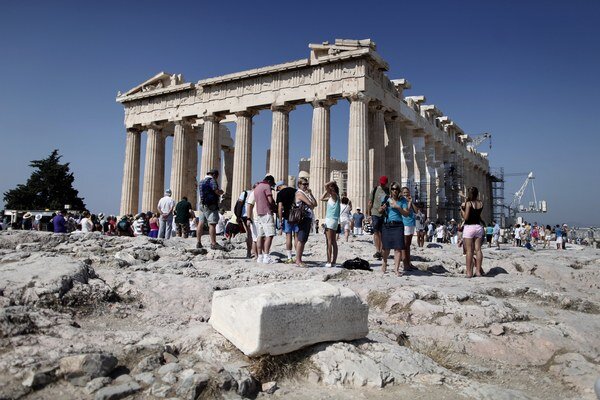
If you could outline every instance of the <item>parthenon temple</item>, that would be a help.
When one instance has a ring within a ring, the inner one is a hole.
[[[350,104],[347,163],[347,196],[355,206],[366,206],[372,189],[383,174],[409,187],[419,201],[424,203],[428,216],[434,220],[458,219],[461,193],[469,186],[478,186],[485,202],[483,220],[490,221],[492,204],[489,162],[485,153],[479,153],[469,144],[471,140],[455,122],[434,105],[426,104],[425,96],[404,96],[404,91],[411,87],[407,79],[388,79],[388,64],[378,53],[372,40],[337,40],[333,43],[310,44],[310,58],[201,80],[195,83],[185,82],[181,75],[161,73],[123,94],[119,93],[116,100],[125,107],[126,146],[120,212],[126,214],[154,210],[165,189],[165,140],[173,135],[170,185],[176,202],[185,196],[196,205],[196,179],[215,167],[220,170],[221,186],[235,197],[252,186],[252,118],[263,110],[272,112],[272,130],[268,172],[278,180],[287,180],[289,175],[289,118],[296,106],[309,103],[313,106],[310,163],[310,186],[319,194],[330,177],[330,115],[339,101],[347,100]],[[139,203],[141,139],[142,132],[147,133],[141,207]],[[235,141],[225,126],[224,122],[235,122]],[[199,145],[201,145],[200,175],[197,170]],[[324,211],[318,208],[316,216],[321,217]]]

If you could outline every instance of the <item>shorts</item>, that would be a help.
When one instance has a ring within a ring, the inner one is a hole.
[[[483,228],[481,225],[477,224],[472,224],[474,225],[464,225],[463,234],[463,239],[478,238],[483,238]]]
[[[176,231],[177,235],[187,237],[189,233],[189,222],[184,222],[186,223],[176,223]]]
[[[337,231],[339,223],[339,221],[338,219],[330,218],[326,218],[325,221],[326,228],[332,230]]]
[[[299,229],[297,235],[297,240],[302,243],[306,243],[308,239],[310,231],[312,224],[312,219],[310,218],[304,218],[304,219],[297,224],[297,225]]]
[[[340,220],[340,225],[342,230],[345,231],[350,231],[350,220]]]
[[[264,236],[270,237],[275,236],[275,222],[272,214],[265,214],[267,215],[258,216],[255,222],[256,226],[257,233],[257,237],[266,237]]]
[[[404,234],[405,236],[414,235],[415,231],[415,226],[406,226],[405,224],[404,229]]]
[[[373,233],[382,231],[383,221],[383,217],[374,215],[371,217],[372,221],[372,229]]]
[[[562,244],[563,242],[563,238],[561,237],[557,237],[556,239],[556,243],[558,244]]]
[[[285,234],[297,233],[299,230],[298,224],[294,223],[290,223],[287,219],[283,219],[282,229]]]
[[[492,242],[492,234],[486,234],[486,241],[490,243]]]
[[[199,223],[207,224],[205,223],[216,225],[219,220],[219,211],[217,205],[201,205],[200,210],[201,216],[200,214],[201,221]]]

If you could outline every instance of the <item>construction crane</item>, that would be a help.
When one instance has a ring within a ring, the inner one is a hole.
[[[469,137],[470,141],[471,142],[467,145],[472,148],[475,149],[487,139],[489,139],[489,147],[491,150],[492,146],[492,136],[491,134],[486,132],[480,135]]]
[[[533,181],[535,179],[533,172],[529,172],[526,179],[519,189],[515,194],[511,203],[509,207],[509,217],[514,220],[517,213],[543,213],[547,212],[547,205],[545,200],[538,202]],[[521,205],[521,200],[527,188],[530,183],[531,183],[533,193],[534,201],[529,203],[527,207]],[[519,175],[518,173],[513,175]]]

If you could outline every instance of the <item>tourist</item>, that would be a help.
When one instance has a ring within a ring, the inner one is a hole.
[[[492,241],[496,243],[497,250],[498,249],[500,249],[500,227],[498,222],[496,221],[492,221],[492,225],[493,223],[494,225],[492,233]]]
[[[384,201],[385,197],[389,195],[389,190],[387,186],[388,182],[387,176],[381,176],[379,179],[379,185],[372,190],[369,202],[367,208],[367,216],[371,216],[371,221],[373,233],[373,240],[376,251],[373,257],[381,261],[382,255],[381,235],[382,227],[382,216],[379,210],[383,201]]]
[[[36,214],[33,223],[33,229],[37,231],[41,231],[41,223],[42,215],[40,214]]]
[[[286,241],[285,245],[286,251],[286,263],[294,263],[295,261],[292,254],[292,240],[294,235],[297,235],[299,228],[296,223],[290,223],[288,220],[290,210],[295,201],[296,188],[288,187],[283,180],[276,182],[277,197],[276,198],[280,234],[284,233],[286,236]]]
[[[537,245],[539,237],[540,237],[540,228],[537,223],[535,221],[531,231],[531,237],[534,245]]]
[[[435,228],[436,243],[443,243],[444,239],[445,230],[445,226],[441,223],[438,222],[436,225],[437,225],[436,230]]]
[[[520,224],[516,224],[514,230],[514,243],[515,247],[521,247],[521,226]]]
[[[214,250],[226,250],[216,242],[216,225],[219,220],[219,207],[220,197],[225,192],[220,189],[217,180],[220,172],[216,169],[211,169],[203,179],[199,182],[198,189],[198,196],[200,204],[200,215],[197,227],[197,241],[196,248],[202,248],[201,239],[204,233],[204,225],[208,224],[209,236],[211,244],[210,248]]]
[[[81,229],[81,231],[85,233],[89,233],[93,231],[93,225],[92,221],[90,217],[90,213],[88,211],[84,211],[83,213],[83,217],[80,221]]]
[[[564,251],[566,248],[566,244],[568,240],[568,232],[569,232],[567,224],[563,224],[562,229],[562,236],[563,240],[561,246],[561,247]]]
[[[433,238],[435,234],[435,225],[431,219],[427,225],[427,242],[431,243],[432,241],[433,243]]]
[[[544,243],[543,247],[545,248],[549,246],[549,243],[552,232],[551,226],[547,224],[544,230]]]
[[[52,220],[54,233],[67,233],[67,222],[65,218],[67,215],[67,211],[63,209],[62,211],[55,216]]]
[[[422,206],[419,206],[417,212],[415,215],[415,228],[417,235],[417,247],[424,247],[425,238],[426,230],[425,221],[425,217],[422,211]]]
[[[340,221],[340,225],[341,229],[344,233],[344,237],[346,242],[348,242],[350,233],[352,216],[351,217],[351,212],[352,208],[351,203],[347,197],[343,196],[341,199]]]
[[[296,249],[296,266],[305,268],[306,264],[302,260],[304,248],[309,236],[313,217],[313,211],[312,211],[317,204],[317,202],[309,188],[309,184],[307,178],[300,178],[298,181],[298,189],[296,192],[296,206],[302,207],[304,211],[304,217],[298,224],[299,229],[297,234]]]
[[[404,226],[404,237],[405,245],[403,251],[403,257],[404,271],[408,271],[414,267],[411,265],[410,252],[410,248],[412,243],[412,239],[415,231],[415,222],[414,213],[416,209],[411,197],[409,188],[404,186],[401,190],[402,196],[398,201],[403,209],[407,210],[407,214],[402,213],[402,218]]]
[[[149,221],[149,237],[153,238],[157,238],[158,237],[159,229],[159,221],[156,213],[149,212],[150,216]]]
[[[449,230],[448,232],[450,236],[450,243],[454,245],[458,243],[458,226],[454,218],[450,219]]]
[[[413,209],[412,199],[408,196],[406,205],[403,204],[402,197],[400,196],[401,188],[399,182],[392,182],[391,187],[390,196],[386,196],[383,204],[381,205],[380,210],[385,219],[382,228],[382,246],[383,250],[382,259],[382,273],[386,273],[387,269],[387,262],[390,250],[394,248],[394,260],[395,272],[397,276],[402,276],[400,269],[400,264],[403,257],[402,253],[406,246],[405,235],[404,217],[408,217]]]
[[[134,236],[144,236],[144,230],[145,218],[144,214],[140,213],[135,218],[135,220],[132,225],[133,232]]]
[[[123,215],[120,220],[116,226],[117,235],[120,236],[134,236],[132,227],[128,215]]]
[[[162,238],[169,239],[172,233],[173,217],[173,212],[175,205],[175,201],[171,197],[172,193],[170,189],[166,189],[164,195],[159,201],[157,206],[159,214],[159,229],[158,238]]]
[[[483,276],[482,264],[483,260],[483,255],[481,248],[483,237],[483,229],[481,225],[481,213],[483,208],[483,204],[478,198],[478,187],[473,186],[468,188],[466,201],[461,206],[461,215],[464,220],[463,236],[466,252],[466,277],[470,279],[473,275],[473,257],[475,257],[475,276]]]
[[[363,224],[365,216],[362,212],[361,208],[357,207],[356,212],[352,215],[353,233],[354,236],[363,235]]]
[[[248,214],[256,208],[257,217],[255,221],[248,220],[255,223],[257,235],[257,263],[271,264],[277,261],[270,256],[270,249],[275,232],[275,221],[273,215],[276,207],[272,192],[275,182],[273,176],[267,175],[253,190],[254,205],[250,205]]]
[[[257,258],[258,251],[256,243],[257,239],[257,235],[256,226],[253,221],[256,220],[256,212],[253,191],[258,184],[254,184],[252,189],[243,191],[239,196],[238,201],[243,203],[240,213],[241,213],[241,219],[243,222],[244,231],[246,232],[246,245],[247,251],[246,258]],[[253,212],[252,216],[248,216],[248,209],[251,208]]]
[[[561,250],[562,249],[563,237],[563,232],[560,225],[558,223],[555,228],[556,242],[556,246],[557,250]]]
[[[335,267],[338,253],[337,241],[336,237],[339,225],[340,211],[340,202],[339,189],[337,184],[335,181],[331,181],[325,184],[325,191],[321,197],[321,201],[327,202],[326,207],[326,211],[325,226],[324,230],[326,238],[326,242],[327,262],[325,263],[325,267]]]
[[[195,214],[193,210],[192,211],[190,215],[189,226],[189,237],[196,238],[197,225],[198,219]]]
[[[25,230],[32,230],[33,226],[33,222],[32,219],[33,215],[29,212],[28,212],[23,215],[22,225],[22,229]]]
[[[485,233],[486,241],[488,245],[488,248],[491,248],[492,244],[492,240],[494,228],[492,224],[493,223],[491,223],[487,225],[485,229]]]
[[[225,216],[225,210],[226,209],[222,208],[219,211],[219,220],[216,226],[216,235],[219,236],[224,235],[225,231],[225,227],[227,223],[228,219]]]
[[[189,236],[189,230],[190,224],[189,222],[191,213],[193,213],[193,209],[191,204],[188,200],[188,198],[184,196],[175,206],[175,216],[176,232],[176,236],[186,238]]]

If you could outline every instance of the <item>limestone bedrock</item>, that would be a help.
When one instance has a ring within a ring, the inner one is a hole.
[[[210,320],[212,327],[230,341],[245,354],[249,356],[272,355],[284,354],[312,344],[328,341],[353,340],[365,337],[368,333],[368,306],[349,288],[335,286],[328,283],[309,280],[310,281],[286,281],[251,287],[213,292],[212,309]]]

